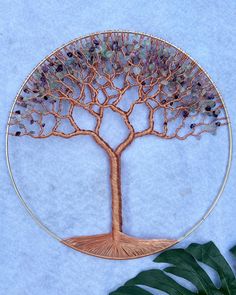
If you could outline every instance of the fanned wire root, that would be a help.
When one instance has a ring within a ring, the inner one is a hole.
[[[161,251],[172,246],[177,243],[177,240],[159,239],[148,240],[135,238],[121,233],[118,240],[113,239],[112,233],[104,234],[88,236],[73,237],[68,239],[62,240],[62,243],[74,249],[87,254],[104,258],[113,259],[131,259],[153,254]]]

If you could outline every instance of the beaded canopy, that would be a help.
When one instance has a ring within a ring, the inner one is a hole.
[[[120,160],[122,152],[136,139],[150,134],[158,139],[186,140],[189,136],[199,138],[206,133],[216,134],[219,127],[227,124],[224,108],[218,92],[206,73],[187,55],[172,45],[160,39],[142,34],[126,32],[107,32],[93,35],[78,39],[57,50],[43,61],[28,78],[17,98],[10,122],[10,134],[17,137],[28,136],[34,139],[43,139],[52,136],[57,136],[66,139],[76,136],[89,135],[107,153],[110,165],[110,178],[112,205],[112,221],[111,232],[99,235],[71,237],[61,240],[64,244],[82,252],[105,258],[124,259],[139,257],[160,251],[175,244],[178,240],[163,238],[149,240],[128,236],[122,230],[121,164]],[[120,116],[129,135],[115,147],[110,145],[100,133],[106,108]],[[146,126],[142,130],[136,127],[132,118],[133,111],[140,103],[147,109]],[[81,124],[77,110],[84,110],[93,120],[94,124]]]

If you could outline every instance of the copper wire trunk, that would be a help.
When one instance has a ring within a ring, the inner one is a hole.
[[[120,233],[122,230],[122,198],[121,193],[122,195],[121,188],[121,172],[120,159],[118,156],[114,156],[110,158],[110,180],[111,184],[112,200],[112,231],[113,239],[117,241],[120,237]]]

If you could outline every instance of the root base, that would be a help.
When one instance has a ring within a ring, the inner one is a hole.
[[[103,234],[90,236],[86,236],[74,237],[63,240],[62,239],[62,243],[72,248],[81,252],[100,257],[104,258],[113,259],[128,259],[140,257],[153,254],[161,251],[177,243],[177,240],[159,239],[148,240],[144,239],[140,239],[133,237],[120,233],[118,239],[114,240],[112,233],[108,234]]]

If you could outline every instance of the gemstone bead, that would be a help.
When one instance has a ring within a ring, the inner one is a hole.
[[[57,72],[62,72],[63,70],[63,65],[58,65],[56,69]]]
[[[77,52],[76,52],[79,58],[82,58],[84,56],[82,54],[78,49]]]
[[[188,117],[189,113],[189,112],[185,110],[184,112],[183,110],[183,116],[184,118]]]
[[[140,74],[141,70],[139,67],[134,67],[133,69],[133,73],[136,75]]]
[[[93,39],[93,43],[97,46],[99,45],[99,41],[95,39],[94,41]]]
[[[95,51],[95,47],[93,45],[91,48],[90,46],[89,52],[91,53]]]

